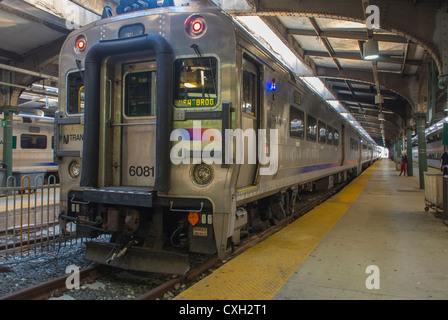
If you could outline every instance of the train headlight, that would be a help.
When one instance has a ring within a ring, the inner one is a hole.
[[[207,29],[207,24],[205,20],[202,16],[198,15],[192,15],[186,20],[185,25],[185,30],[187,35],[192,38],[198,38],[202,36],[206,33]]]
[[[74,48],[76,53],[82,53],[86,50],[87,44],[87,40],[85,36],[83,35],[81,35],[77,37],[75,43],[75,48]]]
[[[196,185],[201,186],[206,186],[211,183],[212,179],[213,181],[214,175],[213,169],[210,165],[204,164],[198,164],[200,165],[196,165],[192,166],[190,174],[191,179]]]
[[[69,174],[72,179],[77,179],[80,175],[81,171],[81,167],[79,163],[76,161],[72,161],[69,167]]]

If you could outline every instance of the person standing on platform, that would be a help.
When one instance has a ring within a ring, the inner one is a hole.
[[[448,174],[448,154],[446,151],[442,154],[441,159],[441,170],[444,176]]]
[[[406,175],[407,161],[407,152],[405,151],[403,151],[402,154],[401,171],[399,175],[400,177],[403,172],[404,177]]]

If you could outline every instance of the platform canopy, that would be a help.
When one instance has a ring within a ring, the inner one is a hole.
[[[297,75],[315,81],[317,77],[334,97],[332,103],[345,109],[342,113],[362,126],[378,145],[389,145],[401,136],[405,128],[415,126],[414,118],[416,114],[428,113],[428,125],[446,117],[444,110],[447,106],[446,78],[448,68],[448,1],[414,0],[299,0],[214,0],[217,5],[247,26],[256,37],[263,38],[263,34],[259,34],[260,27],[251,29],[251,24],[262,23],[269,27],[306,68],[295,68]],[[377,60],[366,60],[366,50],[370,50],[372,44],[377,46],[380,54]],[[427,78],[435,80],[429,85]],[[439,80],[446,82],[439,87]]]
[[[105,4],[115,8],[119,0],[2,0],[0,4],[0,52],[0,106],[22,112],[33,113],[40,115],[53,116],[58,107],[58,92],[57,88],[59,52],[68,34],[76,28],[100,19]]]

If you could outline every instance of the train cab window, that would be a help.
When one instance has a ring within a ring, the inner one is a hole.
[[[327,144],[332,145],[333,143],[333,137],[334,129],[332,127],[328,126],[327,129]]]
[[[305,118],[304,112],[292,106],[290,106],[290,136],[294,138],[301,138],[303,139],[305,135],[305,126],[304,122]]]
[[[175,61],[175,84],[174,101],[176,107],[212,107],[216,105],[218,100],[217,75],[217,59],[212,57],[204,57],[202,58],[197,58],[179,59]]]
[[[47,149],[47,137],[44,135],[42,135],[22,134],[21,137],[21,149]]]
[[[243,114],[247,114],[254,117],[256,116],[256,94],[257,96],[256,87],[256,74],[247,70],[243,70],[243,97],[242,110]]]
[[[324,122],[320,121],[318,121],[319,140],[319,143],[326,143],[327,133],[326,124]]]
[[[334,130],[333,139],[333,143],[335,146],[339,146],[339,134],[338,130]]]
[[[310,141],[316,142],[317,134],[317,119],[309,115],[307,115],[307,134],[306,138],[309,142]]]
[[[67,114],[80,114],[84,112],[84,106],[85,96],[84,83],[82,75],[82,72],[73,72],[68,75],[67,82]]]
[[[155,104],[153,95],[155,94],[153,82],[155,82],[155,72],[151,71],[144,71],[142,72],[128,73],[125,77],[125,102],[124,107],[125,115],[129,117],[136,117],[155,116]]]

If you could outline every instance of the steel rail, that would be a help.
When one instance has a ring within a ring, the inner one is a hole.
[[[335,187],[319,197],[311,201],[300,208],[293,214],[283,220],[279,223],[254,236],[240,246],[228,250],[227,253],[228,260],[238,255],[266,239],[306,213],[338,192],[348,184],[344,183]],[[191,270],[184,275],[169,281],[136,298],[136,300],[154,300],[162,297],[167,292],[171,290],[178,284],[182,284],[197,280],[201,274],[207,273],[210,268],[215,268],[223,264],[223,261],[217,257],[215,257],[203,264]]]
[[[49,297],[53,291],[58,289],[62,291],[66,291],[66,281],[70,274],[46,282],[32,287],[23,289],[7,295],[0,298],[0,300],[42,300]],[[88,278],[92,279],[96,279],[100,276],[97,270],[97,265],[89,267],[80,271],[80,281],[81,283]]]

